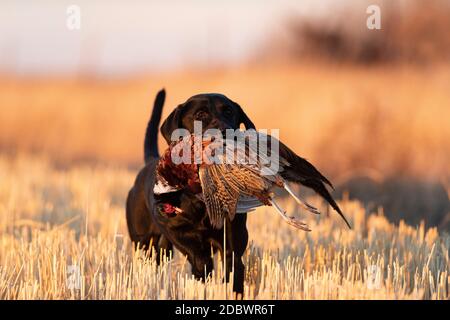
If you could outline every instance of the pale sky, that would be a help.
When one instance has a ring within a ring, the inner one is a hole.
[[[23,0],[1,0],[0,5],[0,72],[23,74],[43,74],[72,73],[82,70],[102,74],[127,74],[135,72],[158,70],[168,70],[191,65],[207,66],[211,64],[235,64],[253,55],[264,42],[267,37],[278,30],[282,30],[284,18],[293,14],[315,15],[330,9],[330,5],[336,5],[337,0],[322,1],[318,4],[312,0],[195,0],[191,1],[175,0],[158,1],[152,0],[130,0],[126,1],[102,0],[41,0],[37,1]],[[66,27],[67,7],[73,4],[81,8],[81,29],[71,31]]]

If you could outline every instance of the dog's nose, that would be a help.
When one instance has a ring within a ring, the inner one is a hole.
[[[219,129],[223,132],[224,132],[228,129],[233,129],[232,126],[231,126],[226,123],[221,123],[221,126],[220,124]]]
[[[227,137],[227,130],[231,129],[234,130],[234,129],[229,126],[225,126],[220,129],[220,130],[224,139],[225,138]]]

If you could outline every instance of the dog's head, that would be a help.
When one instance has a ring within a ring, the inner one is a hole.
[[[202,131],[204,132],[209,129],[217,129],[224,131],[227,129],[239,129],[242,123],[246,129],[255,129],[254,125],[238,104],[229,99],[225,96],[220,94],[199,94],[190,98],[184,103],[178,106],[167,118],[161,126],[161,132],[168,144],[170,144],[172,132],[176,129],[185,129],[192,133],[194,132],[194,121],[202,121]]]

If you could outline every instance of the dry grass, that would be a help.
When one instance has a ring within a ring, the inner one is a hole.
[[[231,297],[231,286],[222,284],[220,267],[205,285],[192,279],[185,259],[178,253],[172,262],[166,262],[157,268],[155,262],[146,259],[138,252],[133,254],[126,231],[124,209],[124,197],[134,178],[134,172],[108,166],[75,166],[65,170],[56,170],[44,159],[26,156],[12,158],[0,155],[0,265],[0,299],[213,299]],[[288,226],[269,209],[263,209],[249,215],[250,245],[246,253],[246,299],[449,299],[450,269],[449,257],[450,237],[446,234],[439,234],[436,229],[425,230],[424,226],[412,227],[403,223],[391,225],[381,213],[366,212],[359,202],[345,200],[340,203],[355,228],[349,232],[335,214],[318,218],[309,216],[309,222],[313,228],[312,233],[305,233]],[[70,290],[67,285],[67,272],[70,265],[81,266],[81,290]],[[293,211],[294,205],[288,202],[287,207]]]

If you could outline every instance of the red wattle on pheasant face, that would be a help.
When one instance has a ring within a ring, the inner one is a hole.
[[[165,203],[167,204],[163,204],[163,209],[166,214],[172,214],[176,212],[175,207],[172,206],[172,205]]]

